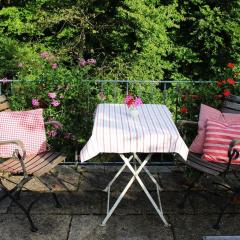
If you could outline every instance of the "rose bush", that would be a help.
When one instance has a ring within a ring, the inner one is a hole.
[[[219,94],[221,94],[225,97],[229,96],[231,94],[238,94],[240,93],[239,89],[240,73],[240,68],[236,65],[233,63],[228,63],[222,76],[221,80],[217,80],[216,83],[219,89]]]
[[[58,58],[48,51],[42,51],[36,58],[32,60],[31,64],[27,62],[22,63],[23,66],[18,73],[18,79],[24,79],[6,83],[12,90],[12,94],[8,97],[10,98],[11,106],[14,110],[21,110],[43,108],[44,110],[44,117],[46,121],[51,120],[55,120],[60,121],[63,125],[63,133],[54,127],[47,130],[47,134],[49,139],[49,143],[57,150],[65,151],[72,160],[76,145],[83,145],[91,133],[92,114],[97,104],[100,100],[96,95],[95,84],[83,80],[88,79],[90,72],[96,63],[95,59],[86,60],[87,63],[83,67],[79,61],[78,65],[69,69],[64,66]]]

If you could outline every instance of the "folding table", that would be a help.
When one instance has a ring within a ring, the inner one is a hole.
[[[124,196],[136,179],[152,204],[165,226],[169,226],[163,214],[160,196],[160,192],[162,189],[157,182],[146,166],[152,155],[152,153],[176,153],[186,160],[188,153],[188,149],[185,143],[181,137],[172,119],[171,113],[165,105],[155,104],[144,104],[138,107],[139,115],[136,119],[130,116],[127,106],[123,104],[99,104],[96,110],[92,135],[89,140],[80,153],[81,163],[88,160],[100,153],[118,153],[124,162],[123,165],[111,181],[110,181],[105,190],[108,194],[107,205],[107,214],[101,225],[105,225]],[[133,175],[132,177],[112,207],[110,209],[110,194],[111,186],[127,166]],[[157,192],[158,203],[156,203],[144,184],[139,175],[140,171],[145,171],[151,180],[155,184]],[[148,153],[145,159],[142,161],[136,153]],[[123,153],[131,153],[128,159]],[[134,158],[138,164],[138,168],[133,163]]]

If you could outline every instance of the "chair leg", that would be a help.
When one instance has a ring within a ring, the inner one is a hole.
[[[201,177],[203,175],[199,173],[200,174],[195,177],[195,178],[188,187],[184,195],[182,200],[178,205],[179,208],[182,209],[185,207],[186,200],[190,198],[189,197],[191,193],[192,190]]]
[[[181,201],[178,205],[178,208],[183,209],[185,208],[185,205],[186,201],[189,197],[191,193],[191,188],[192,190],[193,186],[189,186],[184,195],[182,200]]]
[[[54,192],[50,192],[52,193],[53,200],[54,198],[56,208],[61,208],[62,206],[59,201],[56,194]]]
[[[20,200],[20,196],[22,191],[22,187],[21,189],[18,189],[15,194],[14,197],[18,200]]]
[[[41,178],[36,176],[34,177],[37,178],[49,191],[52,195],[52,197],[55,202],[55,207],[57,208],[61,208],[62,206],[59,201],[56,194],[54,193],[51,186],[45,181]]]
[[[220,228],[220,223],[224,213],[227,208],[227,207],[231,205],[233,200],[236,195],[239,195],[236,193],[234,193],[229,199],[225,205],[224,205],[219,214],[216,222],[212,227],[217,230]]]
[[[32,232],[37,232],[38,230],[36,226],[34,224],[30,215],[30,211],[26,209],[23,205],[19,203],[17,199],[12,195],[10,191],[8,191],[8,189],[3,185],[1,181],[0,182],[0,186],[5,193],[7,197],[8,196],[22,211],[23,211],[28,219],[28,220],[30,224],[30,228]]]

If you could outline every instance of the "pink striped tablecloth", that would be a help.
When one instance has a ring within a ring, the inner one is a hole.
[[[153,104],[144,104],[138,107],[139,115],[137,118],[132,118],[126,105],[124,104],[98,104],[96,111],[92,135],[87,143],[80,152],[80,156],[81,162],[87,161],[100,153],[127,153],[131,152],[149,153],[178,153],[183,159],[187,160],[188,148],[179,133],[172,119],[171,113],[165,105]]]

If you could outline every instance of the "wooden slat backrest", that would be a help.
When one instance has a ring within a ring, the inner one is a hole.
[[[0,95],[0,112],[3,111],[11,111],[9,103],[7,100],[7,99],[5,95]]]
[[[222,112],[227,113],[233,113],[240,114],[240,96],[233,95],[229,95],[231,96],[225,97],[224,103],[223,101]]]

